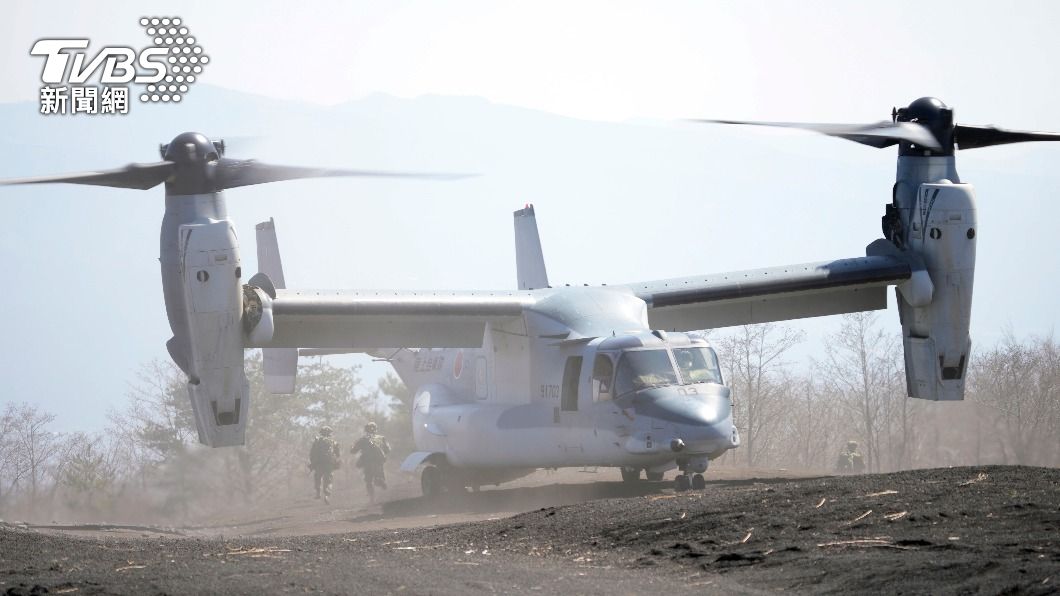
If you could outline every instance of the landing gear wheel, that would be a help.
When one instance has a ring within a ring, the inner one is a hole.
[[[659,482],[663,480],[664,476],[664,472],[646,472],[646,479],[651,482]]]
[[[675,479],[675,491],[680,492],[688,491],[691,487],[691,482],[689,476],[686,474],[679,474]]]
[[[702,474],[696,474],[693,475],[691,482],[691,488],[694,490],[701,490],[705,489],[705,480]]]
[[[464,494],[467,492],[467,484],[462,476],[457,473],[453,470],[450,470],[450,474],[447,474],[444,478],[444,485],[445,491],[453,495]]]
[[[431,465],[424,468],[421,474],[421,487],[423,495],[428,498],[434,498],[441,494],[442,490],[442,478],[441,471],[435,466]]]
[[[640,477],[640,469],[634,468],[628,468],[624,467],[620,469],[623,482],[628,483],[633,483],[639,481]]]

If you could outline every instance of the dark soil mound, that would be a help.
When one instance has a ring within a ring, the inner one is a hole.
[[[742,585],[819,592],[957,593],[978,592],[1054,593],[1060,591],[1060,469],[993,467],[919,470],[890,474],[796,480],[714,482],[702,492],[595,501],[561,508],[549,508],[492,522],[430,530],[452,543],[458,539],[473,547],[649,568],[682,566],[726,576]]]

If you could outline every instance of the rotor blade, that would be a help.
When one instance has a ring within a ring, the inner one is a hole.
[[[224,158],[218,161],[214,176],[215,184],[218,190],[279,181],[306,178],[337,177],[375,177],[429,179],[439,179],[443,180],[464,178],[472,175],[466,174],[421,173],[363,170],[330,169],[263,164],[254,160],[238,160]]]
[[[66,183],[146,190],[151,188],[165,181],[174,171],[175,163],[168,161],[146,164],[131,164],[119,169],[91,172],[76,173],[18,179],[0,180],[0,185]]]
[[[1023,131],[1019,131],[1002,129],[992,126],[964,125],[955,125],[955,142],[959,149],[971,149],[1013,143],[1039,141],[1060,141],[1060,133]]]
[[[925,127],[916,123],[883,121],[872,124],[841,124],[766,122],[723,120],[709,120],[699,119],[694,122],[751,125],[802,129],[842,138],[878,148],[884,148],[902,141],[910,142],[923,147],[939,150],[940,144],[933,134]]]

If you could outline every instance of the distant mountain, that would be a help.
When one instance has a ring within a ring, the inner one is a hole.
[[[550,277],[557,283],[610,283],[859,255],[879,233],[879,222],[893,182],[894,154],[810,134],[671,122],[593,123],[467,97],[424,96],[408,100],[380,94],[330,107],[270,99],[199,84],[177,105],[134,105],[128,116],[40,116],[36,102],[0,104],[0,178],[111,167],[158,160],[158,145],[189,129],[228,139],[230,156],[293,164],[482,174],[463,181],[317,180],[236,189],[228,193],[228,208],[243,242],[244,270],[254,270],[253,223],[275,216],[289,285],[304,287],[515,287],[511,211],[530,201],[536,204]],[[31,400],[59,413],[66,428],[101,426],[107,407],[118,405],[140,362],[165,357],[164,342],[169,336],[159,285],[157,235],[163,209],[161,188],[146,192],[88,187],[40,186],[0,188],[0,202],[7,210],[0,255],[5,263],[4,290],[0,295],[0,373],[6,381],[3,400]],[[1060,176],[1052,166],[1058,147],[994,148],[960,157],[962,174],[979,188],[981,229],[972,334],[990,339],[1007,323],[1019,333],[1047,332],[1057,321],[1055,273],[1060,263],[1052,222],[1059,220]],[[805,325],[827,329],[828,320]],[[893,311],[886,318],[897,329]]]

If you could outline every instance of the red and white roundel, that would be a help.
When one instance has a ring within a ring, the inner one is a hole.
[[[454,359],[452,372],[454,379],[459,379],[461,375],[463,366],[463,350],[458,350],[457,354]]]

